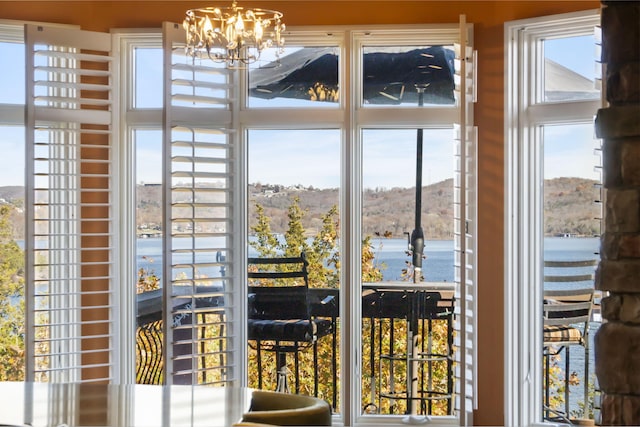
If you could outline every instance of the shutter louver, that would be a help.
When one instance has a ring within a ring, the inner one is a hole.
[[[469,30],[463,16],[460,23],[460,44],[456,44],[455,72],[456,96],[460,112],[460,120],[454,126],[455,160],[454,191],[454,238],[456,290],[455,335],[454,341],[456,360],[455,368],[456,400],[455,408],[461,425],[473,425],[472,413],[476,406],[476,368],[477,360],[476,329],[477,319],[476,296],[476,272],[475,267],[477,263],[476,238],[476,161],[477,131],[473,125],[473,106],[475,90],[475,53],[469,45]]]
[[[233,163],[234,154],[232,124],[232,72],[222,64],[217,64],[210,60],[195,60],[185,54],[185,37],[183,27],[167,22],[164,27],[164,55],[165,60],[164,179],[165,184],[164,221],[165,246],[164,323],[166,357],[165,380],[169,384],[206,384],[223,386],[236,380],[233,354],[234,313],[232,309],[233,271]]]
[[[25,25],[26,70],[27,214],[26,226],[27,280],[27,381],[73,382],[109,381],[114,378],[115,363],[113,331],[115,331],[114,278],[113,165],[113,145],[114,115],[117,111],[111,85],[116,63],[111,56],[111,38],[109,34],[42,26]]]

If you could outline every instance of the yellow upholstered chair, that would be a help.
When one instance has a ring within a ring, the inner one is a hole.
[[[280,393],[267,391],[257,390],[253,392],[249,411],[243,414],[242,422],[249,423],[258,423],[279,426],[330,426],[332,422],[331,406],[324,400],[311,396]]]

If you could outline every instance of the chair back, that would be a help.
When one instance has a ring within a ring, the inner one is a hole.
[[[248,258],[249,300],[249,319],[267,320],[310,319],[307,261],[304,252],[298,257],[262,258]]]
[[[581,289],[553,290],[546,290],[544,293],[544,326],[572,325],[583,323],[588,324],[591,316],[593,302],[594,288],[583,288]]]
[[[545,283],[583,283],[584,287],[593,286],[595,276],[594,271],[597,264],[597,259],[590,259],[588,260],[572,260],[568,261],[546,260],[544,262],[545,271],[544,280]],[[548,273],[555,273],[553,274],[546,274]]]
[[[545,343],[557,344],[561,343],[586,345],[594,301],[594,270],[598,260],[575,260],[571,261],[544,261],[545,271],[544,279],[545,283],[543,313],[545,333]]]

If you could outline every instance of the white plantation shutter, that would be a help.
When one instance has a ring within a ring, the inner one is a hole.
[[[234,159],[236,155],[232,120],[234,101],[233,72],[209,59],[196,60],[185,55],[185,34],[181,25],[166,23],[163,28],[165,72],[164,163],[165,200],[164,205],[164,275],[164,324],[166,356],[165,371],[165,382],[169,384],[203,384],[226,385],[235,381],[238,376],[234,363],[234,339],[239,317],[234,309],[233,291],[236,283],[233,266],[236,253],[233,249],[240,238],[234,218],[234,209],[240,209],[241,204],[234,202]]]
[[[473,425],[472,413],[476,405],[476,381],[477,358],[476,331],[477,317],[476,294],[476,268],[477,262],[476,239],[477,210],[476,195],[476,161],[477,131],[473,124],[473,107],[475,88],[475,54],[470,45],[471,31],[467,26],[463,15],[460,22],[460,43],[455,45],[456,56],[455,67],[456,97],[460,110],[459,123],[454,124],[455,156],[454,194],[454,238],[456,297],[455,327],[455,377],[456,399],[455,408],[461,425]]]
[[[117,211],[113,205],[113,155],[116,106],[111,84],[117,63],[111,56],[111,36],[106,34],[54,27],[27,25],[25,29],[26,69],[26,181],[26,254],[27,372],[26,381],[76,382],[81,381],[110,381],[116,374],[113,333],[117,317],[114,305],[114,228],[113,213]]]

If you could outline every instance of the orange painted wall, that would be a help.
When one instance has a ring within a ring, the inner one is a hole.
[[[276,9],[284,12],[286,25],[342,25],[389,24],[454,23],[464,13],[468,22],[474,24],[475,48],[479,51],[478,102],[475,109],[475,122],[479,130],[478,197],[479,230],[478,311],[478,381],[479,407],[475,414],[474,423],[478,425],[503,425],[504,343],[503,335],[504,325],[504,245],[503,219],[504,205],[504,132],[503,126],[504,86],[504,22],[532,17],[600,8],[600,1],[375,1],[321,1],[303,0],[275,1],[241,1],[244,7],[250,6]],[[231,2],[200,1],[122,1],[14,2],[0,1],[0,19],[13,19],[76,24],[87,30],[107,31],[111,28],[159,27],[163,21],[181,22],[185,9]]]

